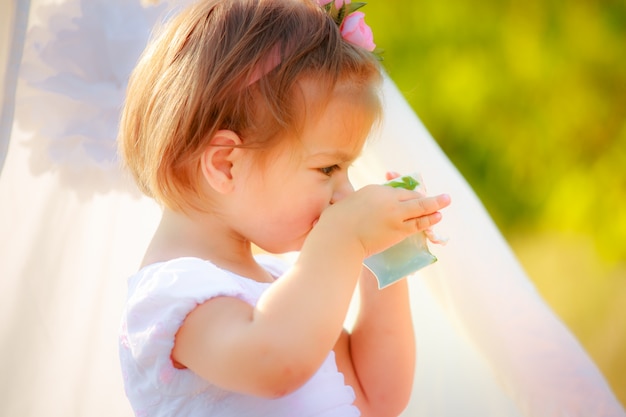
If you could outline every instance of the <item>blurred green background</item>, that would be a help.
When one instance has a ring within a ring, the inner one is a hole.
[[[575,334],[603,372],[622,404],[626,404],[626,1],[537,0],[476,2],[467,0],[425,1],[370,0],[365,10],[367,23],[372,27],[377,45],[383,49],[384,66],[433,136],[477,192],[545,300]]]

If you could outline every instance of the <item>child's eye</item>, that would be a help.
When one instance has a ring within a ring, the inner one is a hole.
[[[339,169],[339,167],[338,165],[335,165],[331,166],[318,169],[322,172],[322,173],[328,176],[332,175],[333,172]]]

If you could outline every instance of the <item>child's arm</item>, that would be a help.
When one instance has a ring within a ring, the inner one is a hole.
[[[229,390],[269,397],[281,396],[300,387],[317,371],[342,332],[343,323],[355,287],[361,272],[363,259],[398,242],[410,234],[434,225],[440,218],[438,211],[449,204],[448,196],[421,198],[414,192],[379,186],[372,186],[362,189],[324,211],[318,223],[308,236],[295,266],[266,291],[255,308],[235,298],[223,297],[213,299],[199,306],[190,313],[178,332],[172,356],[175,361],[215,384]]]
[[[335,348],[336,357],[339,369],[344,375],[347,383],[354,387],[357,397],[356,403],[364,417],[371,416],[381,417],[399,415],[406,407],[410,398],[414,376],[416,353],[413,327],[411,316],[407,280],[402,280],[380,291],[375,279],[369,271],[364,269],[360,283],[359,313],[351,333],[344,331]]]
[[[326,232],[321,232],[325,227],[320,220],[318,232],[311,236],[294,267],[269,287],[254,308],[244,301],[230,297],[214,298],[197,307],[187,316],[176,337],[172,358],[205,379],[225,389],[269,398],[282,396],[300,387],[317,371],[334,345],[342,329],[342,324],[361,269],[360,260],[364,257],[363,248],[354,240],[341,237],[333,238]],[[332,252],[337,261],[329,261]]]
[[[363,268],[360,283],[359,312],[351,332],[344,331],[335,348],[338,366],[351,386],[355,389],[357,397],[356,403],[365,416],[397,416],[405,409],[410,399],[414,378],[416,355],[414,329],[411,317],[408,283],[405,279],[380,291],[374,276],[367,268]],[[388,181],[401,176],[394,172],[388,172],[386,176]],[[402,186],[396,188],[415,188]]]

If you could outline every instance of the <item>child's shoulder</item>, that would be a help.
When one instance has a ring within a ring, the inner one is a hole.
[[[180,273],[186,276],[194,276],[198,274],[204,275],[208,273],[225,274],[225,275],[238,276],[230,271],[220,268],[210,261],[196,257],[178,257],[170,260],[155,262],[143,266],[130,278],[141,278],[172,273]],[[276,278],[283,274],[290,266],[294,262],[289,256],[279,257],[271,255],[262,254],[260,255],[255,255],[255,259],[259,264]]]
[[[211,294],[215,292],[239,292],[240,286],[233,273],[219,268],[209,261],[194,257],[181,257],[146,265],[128,278],[128,287],[129,295],[136,294],[148,295],[152,297],[163,297],[168,298],[172,296],[179,298],[191,297],[197,299],[202,293]]]
[[[195,257],[179,257],[168,260],[153,262],[143,265],[137,272],[130,276],[130,280],[140,280],[156,276],[160,276],[173,273],[180,274],[187,276],[193,276],[197,274],[205,274],[214,270],[220,270],[215,265],[208,261]]]
[[[195,257],[180,257],[143,266],[140,270],[128,278],[128,287],[129,295],[138,294],[169,297],[173,295],[193,298],[199,303],[201,298],[221,295],[240,296],[244,294],[260,294],[268,284],[255,281],[219,267],[210,261]],[[288,260],[266,255],[256,255],[256,261],[276,279],[282,275],[289,267]]]

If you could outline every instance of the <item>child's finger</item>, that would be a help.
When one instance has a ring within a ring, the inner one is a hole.
[[[409,228],[410,232],[418,232],[423,231],[430,228],[439,222],[442,218],[441,212],[436,212],[426,215],[422,216],[405,221],[406,226]]]
[[[404,201],[406,206],[408,215],[407,219],[428,215],[436,212],[446,207],[451,203],[451,197],[447,194],[441,194],[436,196],[420,198],[416,198]]]

